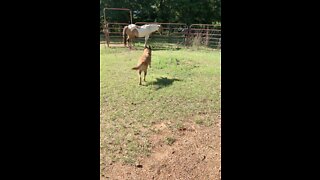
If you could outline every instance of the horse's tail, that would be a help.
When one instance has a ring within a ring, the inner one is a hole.
[[[125,26],[123,30],[123,39],[124,45],[126,48],[127,41],[126,38],[127,40],[127,36],[126,32],[128,28],[128,26]]]

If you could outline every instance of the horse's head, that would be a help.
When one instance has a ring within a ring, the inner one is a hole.
[[[158,31],[160,34],[161,36],[162,34],[163,29],[161,25],[158,25]]]

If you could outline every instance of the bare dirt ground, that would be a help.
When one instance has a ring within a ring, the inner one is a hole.
[[[189,122],[185,123],[180,130],[172,131],[167,127],[171,124],[164,123],[158,124],[153,127],[158,133],[150,137],[150,141],[152,145],[152,154],[148,157],[140,158],[136,165],[127,165],[119,163],[110,163],[102,170],[100,179],[103,180],[152,180],[176,179],[191,180],[221,180],[221,120],[220,115],[214,118],[214,123],[209,127],[203,125],[199,125],[190,120]],[[171,146],[165,143],[164,139],[169,136],[175,138],[176,140]]]

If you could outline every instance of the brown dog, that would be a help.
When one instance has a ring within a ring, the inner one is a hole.
[[[139,85],[141,85],[141,73],[143,70],[144,74],[144,81],[146,81],[145,78],[147,74],[148,65],[151,69],[151,48],[149,44],[149,47],[145,47],[144,50],[143,54],[140,58],[136,67],[132,68],[134,70],[139,70]]]

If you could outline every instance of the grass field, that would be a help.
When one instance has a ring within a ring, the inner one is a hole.
[[[100,50],[100,164],[107,164],[111,162],[134,163],[137,157],[150,155],[151,147],[148,138],[152,135],[158,134],[153,125],[165,122],[169,124],[171,131],[176,131],[184,126],[186,121],[190,121],[202,126],[211,126],[213,122],[212,116],[216,114],[220,114],[220,103],[221,85],[220,80],[221,69],[220,52],[211,49],[201,48],[197,50],[195,49],[177,48],[173,46],[162,47],[154,45],[154,49],[152,53],[152,68],[148,69],[148,74],[142,86],[138,85],[139,81],[137,71],[131,70],[136,64],[143,51],[141,44],[136,44],[137,50],[130,51],[126,48],[106,48],[102,44]],[[163,139],[167,144],[173,144],[176,140],[170,136]]]

